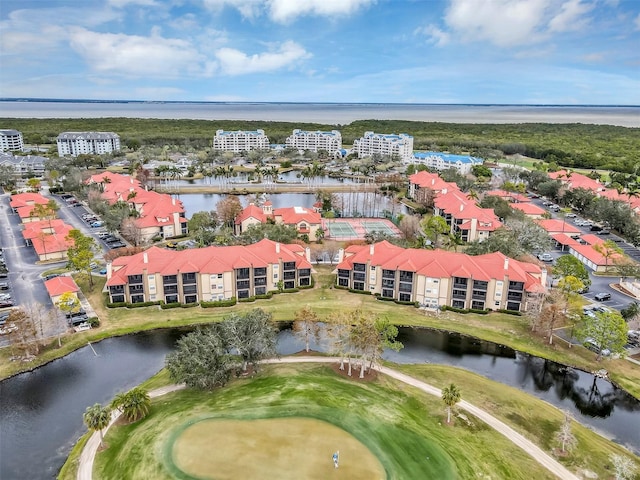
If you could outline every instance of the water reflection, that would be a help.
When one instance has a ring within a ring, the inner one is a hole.
[[[77,438],[86,430],[81,419],[86,407],[97,402],[106,403],[117,393],[135,386],[162,368],[165,356],[185,330],[163,330],[110,339],[94,344],[97,357],[88,346],[32,372],[22,374],[0,383],[0,423],[2,438],[2,451],[0,455],[0,479],[42,479],[54,477]],[[463,368],[520,389],[572,413],[578,421],[613,438],[636,452],[640,452],[640,402],[605,380],[500,346],[462,335],[437,332],[424,329],[402,328],[398,337],[405,347],[400,352],[386,351],[384,358],[399,363],[429,363],[446,364]],[[288,330],[282,330],[278,338],[278,352],[285,355],[300,351],[304,345]],[[324,350],[323,345],[311,344],[314,350]]]

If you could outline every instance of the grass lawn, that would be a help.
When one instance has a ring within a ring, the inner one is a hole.
[[[260,478],[326,478],[337,474],[337,478],[366,478],[358,475],[364,469],[374,472],[379,463],[388,479],[438,478],[443,480],[463,478],[548,479],[553,477],[523,451],[486,425],[472,417],[456,417],[452,425],[445,425],[446,414],[442,401],[382,375],[365,383],[337,375],[329,365],[270,365],[254,378],[235,380],[227,387],[210,392],[188,390],[173,393],[155,400],[150,415],[141,422],[114,427],[105,438],[108,448],[98,454],[94,468],[94,479],[142,479],[199,478],[223,479],[248,477],[236,474],[238,465],[247,465],[261,472]],[[223,433],[231,438],[229,445],[219,448],[225,452],[223,463],[229,465],[230,475],[222,475],[222,466],[214,461],[222,452],[208,451],[199,463],[193,453],[201,448],[199,436],[215,437]],[[268,420],[282,428],[297,430],[301,421],[305,425],[304,434],[298,438],[297,447],[284,443],[284,436],[268,429],[277,440],[267,444],[250,434],[260,435],[261,423]],[[307,457],[322,471],[315,476],[287,476],[286,471],[302,472]],[[340,469],[334,470],[330,456],[336,450],[341,450]],[[277,458],[283,454],[288,461],[284,471],[280,470]],[[251,466],[254,458],[269,465]],[[199,431],[188,436],[192,427],[199,425]],[[356,476],[344,476],[352,467]],[[256,450],[261,448],[268,449],[268,456]],[[276,457],[273,461],[266,459],[270,455]],[[359,452],[355,458],[350,451]]]
[[[344,309],[360,308],[374,315],[386,317],[394,324],[406,326],[418,326],[458,332],[508,346],[514,349],[588,371],[607,369],[612,380],[637,398],[640,398],[640,367],[628,361],[617,359],[606,359],[596,363],[596,354],[581,347],[569,348],[565,345],[557,343],[551,346],[541,337],[531,334],[526,318],[498,313],[488,315],[445,313],[438,316],[430,315],[413,307],[377,300],[369,295],[356,294],[332,287],[334,279],[331,266],[313,266],[317,271],[315,288],[292,293],[274,295],[272,299],[238,304],[232,307],[203,309],[199,307],[162,310],[157,306],[129,309],[125,308],[109,309],[105,307],[102,289],[106,280],[102,277],[94,277],[94,288],[89,292],[86,276],[76,275],[76,280],[101,320],[101,328],[71,335],[64,339],[63,348],[58,348],[57,341],[52,341],[35,361],[28,364],[7,361],[11,354],[10,349],[0,349],[0,378],[4,378],[62,356],[92,341],[118,335],[123,335],[143,330],[209,323],[221,320],[232,311],[248,311],[254,308],[261,308],[271,313],[275,321],[292,321],[297,310],[307,305],[316,312],[321,319],[325,319],[334,312],[337,305]]]

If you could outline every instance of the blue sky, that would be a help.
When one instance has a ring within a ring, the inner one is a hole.
[[[640,105],[640,0],[2,0],[0,15],[0,97],[13,97],[209,101],[439,103],[601,104]]]

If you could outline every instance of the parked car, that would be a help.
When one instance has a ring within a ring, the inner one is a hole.
[[[8,290],[10,288],[10,284],[7,282],[0,282],[0,290]]]
[[[595,300],[599,301],[603,301],[610,300],[611,298],[611,294],[607,292],[599,292],[601,293],[597,293],[594,297]]]
[[[95,221],[92,223],[90,223],[90,226],[93,228],[98,228],[103,226],[104,224],[104,222],[100,221]]]
[[[574,213],[569,213],[565,216],[568,218],[575,218],[578,216]]]
[[[91,329],[91,325],[90,324],[86,322],[83,322],[74,327],[74,331],[77,332],[79,332],[89,330]]]
[[[6,300],[0,300],[0,308],[2,308],[13,307],[14,305],[12,299],[8,299]]]
[[[45,281],[55,278],[60,276],[60,274],[48,274],[50,275],[46,275],[44,278]]]
[[[0,335],[5,335],[18,330],[18,328],[15,324],[11,323],[12,324],[5,324],[4,326],[0,327]]]
[[[610,234],[610,230],[604,228],[596,232],[598,236],[599,235],[608,235]]]
[[[541,253],[537,255],[537,257],[540,261],[547,262],[552,262],[553,260],[553,258],[551,254],[547,253]]]
[[[603,230],[603,227],[598,225],[594,225],[596,224],[590,226],[590,231],[599,232]]]
[[[108,246],[110,249],[121,248],[126,246],[126,244],[120,241],[116,241],[118,242],[109,243]]]
[[[596,353],[599,353],[604,356],[608,356],[611,354],[610,350],[605,348],[605,349],[600,350],[600,348],[597,344],[594,339],[590,338],[586,338],[583,343],[584,347]]]

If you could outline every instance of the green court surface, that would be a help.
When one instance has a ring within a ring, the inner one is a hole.
[[[342,222],[326,222],[325,224],[329,231],[329,235],[331,238],[344,237],[356,237],[357,235],[356,231],[350,224]]]
[[[361,223],[367,232],[370,233],[375,231],[389,235],[395,235],[398,233],[387,224],[383,222],[369,221],[362,221]]]

